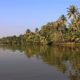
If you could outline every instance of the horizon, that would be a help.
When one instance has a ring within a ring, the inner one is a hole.
[[[50,0],[37,0],[39,1],[35,0],[34,1],[30,0],[16,0],[18,1],[14,0],[12,1],[10,0],[4,0],[0,1],[0,38],[3,37],[9,36],[16,35],[24,34],[26,30],[27,29],[31,29],[33,31],[36,29],[34,28],[38,28],[40,29],[42,25],[46,24],[47,22],[51,22],[56,20],[58,19],[60,15],[64,14],[65,15],[67,14],[67,10],[66,7],[67,9],[70,5],[74,5],[78,7],[79,9],[80,7],[80,1],[78,0],[69,0],[63,1],[65,0],[60,1],[58,0],[54,1]]]

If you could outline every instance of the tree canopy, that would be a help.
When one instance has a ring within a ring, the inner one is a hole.
[[[36,27],[35,32],[33,32],[29,29],[26,30],[25,34],[18,36],[19,37],[13,36],[5,37],[0,39],[0,44],[8,44],[12,45],[15,44],[19,45],[34,44],[42,44],[42,45],[46,44],[50,45],[49,44],[61,43],[72,42],[76,43],[80,43],[80,15],[79,8],[75,7],[77,6],[72,5],[71,6],[67,8],[67,15],[64,15],[64,14],[59,17],[56,21],[52,22],[50,22],[42,26],[40,30],[37,28]]]

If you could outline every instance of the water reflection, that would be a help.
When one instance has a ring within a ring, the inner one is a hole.
[[[24,54],[29,58],[33,58],[31,57],[35,56],[40,59],[44,61],[46,63],[52,66],[53,66],[66,75],[69,79],[70,80],[80,80],[80,47],[78,46],[71,46],[73,47],[67,46],[69,47],[65,46],[66,47],[60,46],[51,46],[53,47],[47,46],[37,46],[33,45],[29,46],[30,45],[26,46],[17,46],[19,47],[15,46],[7,46],[5,47],[4,45],[4,51],[6,49],[10,49],[14,51],[17,50],[22,51],[20,52],[24,52]]]

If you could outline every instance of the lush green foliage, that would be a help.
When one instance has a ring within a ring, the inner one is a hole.
[[[68,9],[67,7],[68,13],[65,17],[65,15],[61,15],[57,21],[47,23],[47,24],[42,26],[40,31],[37,27],[35,30],[35,32],[33,32],[29,29],[27,29],[25,34],[23,35],[21,35],[17,37],[15,36],[7,37],[0,39],[0,43],[3,44],[8,44],[12,45],[16,44],[19,45],[34,44],[41,44],[43,45],[48,44],[48,45],[56,43],[61,43],[70,42],[79,43],[80,41],[80,15],[79,11],[77,7],[73,5],[71,5]]]

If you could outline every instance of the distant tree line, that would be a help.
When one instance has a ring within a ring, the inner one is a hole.
[[[47,23],[47,24],[42,26],[40,30],[37,28],[36,27],[35,32],[33,32],[29,29],[26,30],[25,34],[21,35],[17,37],[18,36],[13,36],[5,37],[0,39],[0,44],[3,44],[16,45],[14,44],[19,45],[34,44],[40,44],[44,45],[46,44],[48,45],[58,43],[64,43],[69,42],[80,43],[80,14],[79,10],[76,6],[72,5],[68,8],[67,9],[67,15],[65,16],[66,15],[61,15],[56,21]]]

